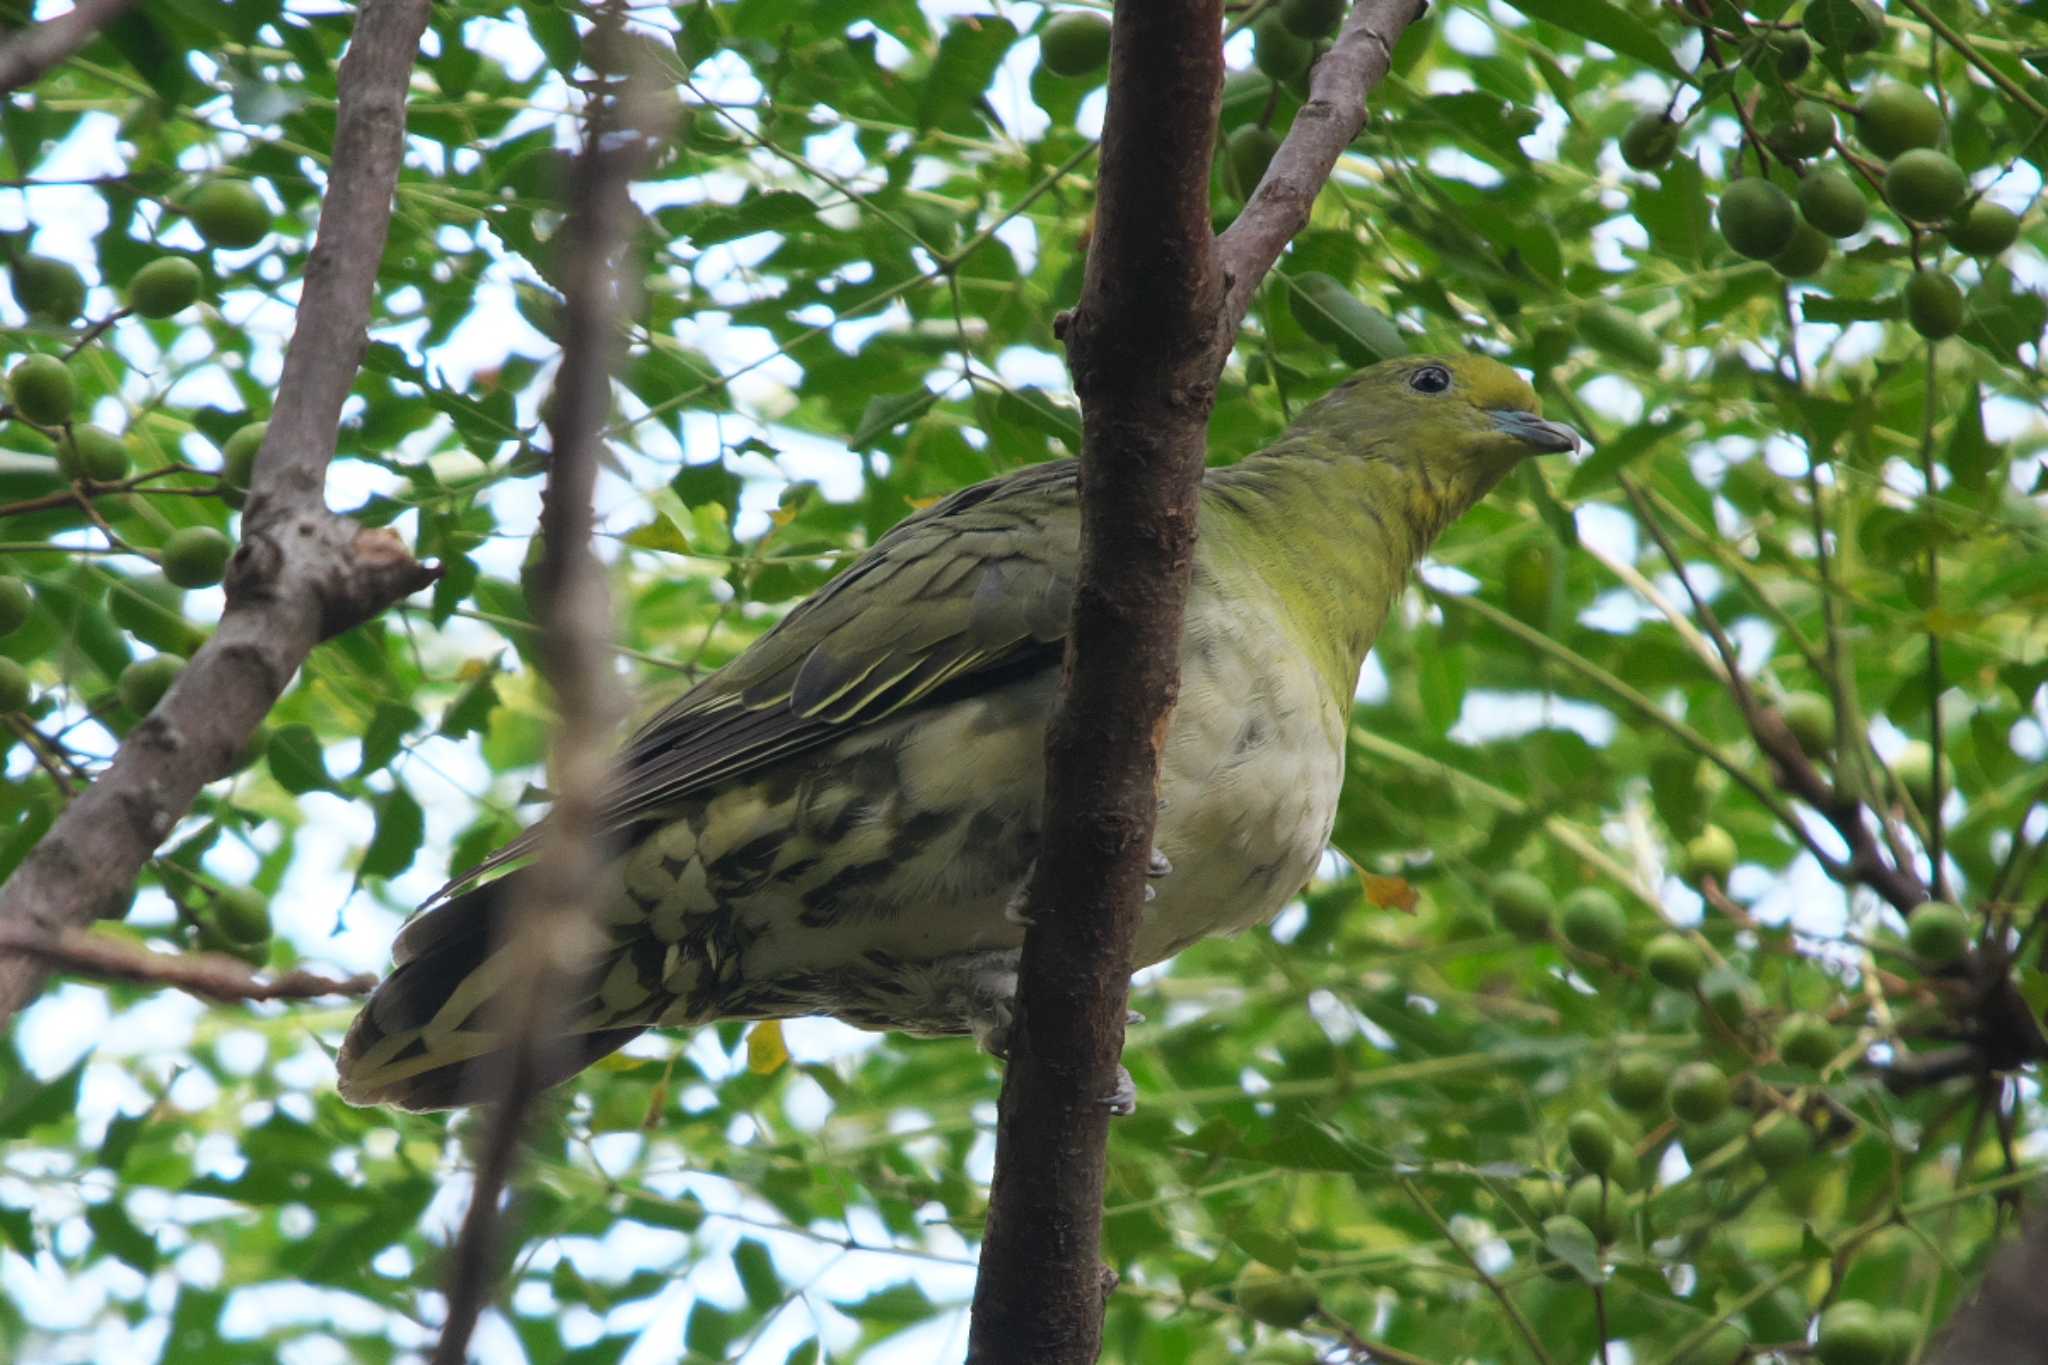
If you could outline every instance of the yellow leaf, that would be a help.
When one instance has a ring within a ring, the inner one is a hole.
[[[756,1024],[747,1036],[747,1058],[749,1070],[755,1074],[768,1075],[782,1068],[790,1059],[783,1035],[781,1020],[769,1020]]]
[[[1367,900],[1377,908],[1397,910],[1412,915],[1419,905],[1419,894],[1412,885],[1402,878],[1386,876],[1361,871],[1361,880]]]
[[[920,511],[932,506],[942,500],[947,494],[936,494],[926,497],[906,497],[905,501],[914,509]]]

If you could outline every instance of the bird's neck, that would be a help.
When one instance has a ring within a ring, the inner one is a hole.
[[[1208,477],[1202,534],[1253,540],[1258,547],[1250,562],[1259,564],[1299,644],[1314,658],[1337,700],[1348,707],[1363,662],[1408,576],[1440,532],[1488,491],[1471,476],[1444,477],[1407,452],[1392,450],[1330,454],[1311,439],[1287,440]]]

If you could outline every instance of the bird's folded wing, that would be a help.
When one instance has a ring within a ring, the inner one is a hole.
[[[620,756],[601,817],[607,830],[619,830],[713,784],[731,780],[933,698],[1013,675],[1020,666],[1052,666],[1069,617],[1079,537],[1075,464],[1061,461],[1028,468],[961,491],[897,524],[846,571],[800,605],[735,660],[657,714],[631,739]],[[529,831],[436,893],[435,901],[532,851],[538,831]]]

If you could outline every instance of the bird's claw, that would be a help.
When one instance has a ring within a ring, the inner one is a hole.
[[[1113,1116],[1122,1117],[1135,1113],[1137,1092],[1134,1080],[1126,1068],[1119,1066],[1115,1085],[1111,1092],[1098,1100]]]
[[[1150,878],[1162,878],[1172,873],[1172,866],[1162,851],[1155,847],[1150,851],[1146,875]]]

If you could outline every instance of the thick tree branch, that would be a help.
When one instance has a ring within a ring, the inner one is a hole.
[[[72,11],[21,30],[0,48],[0,98],[22,88],[65,60],[133,6],[136,0],[79,0]]]
[[[1932,1365],[2022,1365],[2048,1358],[2048,1300],[2040,1291],[2048,1279],[2048,1216],[2036,1215],[2028,1224],[2020,1240],[1997,1253],[1975,1297],[1956,1312],[1923,1357]]]
[[[511,1035],[497,1082],[501,1098],[490,1111],[469,1208],[450,1259],[448,1317],[433,1359],[439,1365],[462,1365],[478,1318],[494,1292],[493,1276],[507,1216],[500,1199],[514,1170],[527,1117],[550,1072],[549,1049],[562,1046],[572,964],[590,961],[598,946],[590,889],[601,883],[605,855],[597,818],[623,705],[612,663],[609,597],[602,569],[591,554],[592,499],[626,280],[617,262],[634,220],[627,188],[648,147],[634,108],[639,86],[627,72],[625,80],[592,91],[584,147],[572,174],[559,264],[564,287],[563,355],[550,427],[551,453],[541,518],[543,545],[534,592],[543,669],[556,694],[559,719],[550,765],[554,800],[536,860],[514,883],[515,904],[498,928],[508,941],[511,975],[498,995],[499,1027]],[[605,50],[622,55],[623,6],[615,0],[600,15],[590,52],[602,64]]]
[[[426,0],[370,0],[364,5],[339,75],[339,107],[329,183],[267,439],[255,467],[241,544],[230,566],[224,619],[156,709],[127,738],[113,762],[66,810],[0,891],[0,926],[46,940],[122,910],[140,868],[209,780],[222,776],[315,646],[433,581],[437,572],[417,564],[393,533],[363,529],[326,509],[322,485],[335,448],[339,414],[361,359],[403,145],[405,91],[427,12]],[[47,971],[41,960],[16,953],[0,955],[0,1025],[39,993]]]
[[[1226,353],[1249,309],[1257,289],[1288,243],[1308,224],[1314,201],[1339,158],[1366,121],[1366,97],[1388,73],[1393,46],[1403,31],[1426,11],[1426,0],[1357,0],[1329,51],[1318,60],[1311,74],[1310,97],[1294,118],[1288,132],[1245,207],[1218,240],[1217,253],[1226,280],[1223,325]]]

